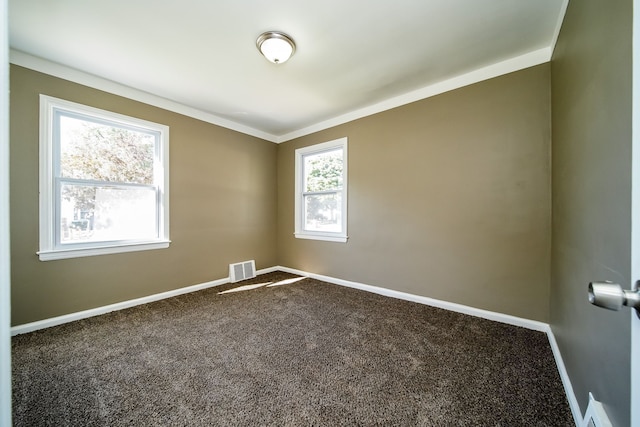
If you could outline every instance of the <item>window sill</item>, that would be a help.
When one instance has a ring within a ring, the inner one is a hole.
[[[345,235],[326,235],[318,234],[298,233],[294,233],[295,237],[300,239],[323,240],[321,241],[337,242],[346,243],[349,237]]]
[[[40,261],[46,261],[84,257],[111,254],[150,250],[169,248],[170,240],[164,240],[145,243],[126,244],[110,246],[77,248],[57,250],[46,250],[37,252]]]

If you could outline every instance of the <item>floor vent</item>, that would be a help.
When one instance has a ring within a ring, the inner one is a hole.
[[[253,260],[243,262],[229,265],[229,272],[230,282],[233,283],[244,280],[256,277],[255,266],[255,261]]]
[[[594,399],[592,393],[589,393],[589,402],[585,416],[581,427],[613,427],[608,417],[605,412],[602,404]]]

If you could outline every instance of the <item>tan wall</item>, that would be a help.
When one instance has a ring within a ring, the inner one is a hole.
[[[170,112],[14,66],[11,78],[13,324],[19,324],[160,292],[227,276],[227,264],[255,257],[259,268],[276,264],[542,321],[548,320],[550,229],[550,129],[549,68],[547,64],[487,81],[317,133],[279,146]],[[38,183],[38,93],[42,93],[170,125],[171,131],[171,249],[55,261],[40,262],[35,254],[38,243],[37,187]],[[345,244],[293,239],[293,149],[344,136],[349,138],[349,241]]]
[[[613,280],[630,289],[635,278],[631,278],[631,254],[632,52],[632,28],[633,2],[629,0],[606,2],[596,0],[570,1],[552,62],[553,160],[553,247],[552,263],[551,324],[582,412],[586,410],[590,390],[603,403],[614,426],[630,426],[630,312],[612,312],[589,305],[587,301],[587,283],[596,280]]]
[[[274,225],[276,221],[276,159],[277,145],[174,113],[12,65],[10,102],[11,196],[12,325],[16,325],[227,277],[229,263],[255,259],[259,269],[276,265]],[[37,258],[38,242],[38,115],[40,93],[168,125],[170,130],[170,236],[172,243],[169,249],[42,262]]]
[[[278,252],[280,265],[541,321],[548,321],[550,265],[550,100],[549,64],[539,66],[493,79],[281,144],[278,151]],[[349,148],[348,243],[332,243],[294,238],[294,152],[297,148],[344,137],[348,137]]]

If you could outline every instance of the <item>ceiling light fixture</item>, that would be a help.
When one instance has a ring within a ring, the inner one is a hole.
[[[296,46],[292,38],[282,32],[272,31],[268,31],[259,36],[256,42],[257,47],[264,57],[271,62],[278,64],[284,63],[292,56],[295,51]]]

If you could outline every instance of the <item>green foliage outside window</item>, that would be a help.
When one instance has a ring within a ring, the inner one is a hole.
[[[343,151],[339,150],[306,157],[305,161],[306,179],[306,192],[314,192],[332,190],[340,190],[342,186],[343,163],[342,152]]]
[[[342,150],[335,150],[305,157],[305,189],[308,193],[341,191],[343,183],[343,161]],[[340,201],[339,195],[335,193],[329,193],[327,194],[320,194],[308,195],[305,197],[306,209],[306,219],[307,225],[314,224],[313,228],[326,226],[331,224],[335,226],[338,222],[337,214]]]
[[[89,122],[63,116],[60,124],[62,125],[60,163],[62,177],[75,179],[119,183],[153,184],[154,138],[151,134]],[[93,211],[95,207],[95,186],[63,186],[63,199],[74,202],[76,211]]]

